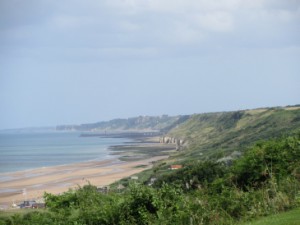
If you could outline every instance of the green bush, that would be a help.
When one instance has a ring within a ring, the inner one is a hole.
[[[259,188],[266,182],[272,178],[272,177],[276,178],[276,182],[280,183],[279,182],[286,177],[292,175],[292,174],[296,167],[299,167],[300,161],[300,139],[298,134],[296,137],[289,137],[276,140],[261,142],[257,144],[246,152],[245,156],[235,162],[235,164],[232,169],[234,176],[234,180],[238,186],[242,188],[253,187]]]
[[[126,196],[124,201],[121,206],[121,213],[120,217],[121,221],[121,224],[148,224],[158,218],[158,212],[160,208],[162,203],[157,194],[156,190],[145,186],[140,186],[135,184],[130,187],[130,193]]]
[[[197,189],[202,188],[206,185],[212,182],[219,177],[223,177],[227,169],[223,164],[217,163],[209,161],[203,162],[190,162],[185,165],[184,164],[184,168],[162,176],[158,178],[153,187],[161,187],[165,183],[171,184],[179,186],[184,190],[193,190]]]

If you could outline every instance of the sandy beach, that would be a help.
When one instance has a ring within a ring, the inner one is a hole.
[[[167,156],[158,156],[136,161],[127,162],[116,159],[112,159],[103,161],[92,161],[66,165],[36,169],[10,173],[0,173],[0,207],[6,208],[10,206],[13,202],[17,203],[26,200],[36,199],[42,197],[45,192],[56,194],[64,192],[71,188],[75,188],[79,185],[82,186],[89,183],[96,186],[105,186],[123,178],[142,171],[152,166],[152,162],[167,158]],[[141,169],[140,165],[147,165]]]

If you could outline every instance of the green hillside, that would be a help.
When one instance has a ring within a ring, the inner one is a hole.
[[[164,132],[168,131],[177,125],[183,122],[189,118],[189,116],[173,116],[164,115],[160,116],[144,116],[134,117],[126,119],[114,119],[109,121],[105,121],[94,123],[85,124],[77,125],[63,125],[57,126],[56,130],[67,130],[88,131],[100,132],[107,131],[115,132],[118,131],[136,131],[140,132],[147,131],[155,131]]]
[[[234,151],[238,151],[258,141],[282,136],[283,135],[293,133],[300,129],[300,107],[289,107],[281,108],[268,108],[230,112],[209,113],[192,115],[189,119],[179,125],[168,133],[169,136],[185,140],[189,145],[178,156],[186,157],[190,156],[202,158],[207,157],[220,158],[228,155]]]

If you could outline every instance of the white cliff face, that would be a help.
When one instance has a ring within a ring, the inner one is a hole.
[[[176,150],[180,150],[182,149],[184,144],[185,144],[185,141],[181,139],[176,138],[172,137],[164,136],[159,138],[159,142],[165,144],[175,144],[176,146]]]

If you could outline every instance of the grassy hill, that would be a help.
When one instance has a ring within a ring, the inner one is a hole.
[[[188,146],[185,151],[178,154],[179,157],[207,158],[208,157],[219,158],[229,155],[234,151],[239,151],[252,144],[257,141],[262,140],[279,137],[283,135],[293,133],[300,129],[300,107],[288,107],[266,108],[240,111],[228,112],[208,113],[192,115],[189,119],[179,125],[168,133],[169,136],[185,140],[188,142]]]
[[[165,132],[171,129],[178,124],[182,123],[190,117],[188,116],[173,116],[164,115],[160,116],[144,116],[134,117],[126,119],[114,119],[109,121],[105,121],[94,123],[85,124],[77,125],[63,125],[57,126],[56,130],[67,130],[88,131],[101,132],[105,131],[118,132],[123,131],[121,132],[128,131],[141,131],[139,132],[148,131],[156,131]]]
[[[220,157],[225,156],[234,151],[239,150],[257,141],[281,136],[295,131],[300,129],[300,106],[265,108],[227,112],[206,113],[190,115],[170,116],[166,115],[158,116],[142,116],[125,119],[116,119],[108,121],[77,125],[63,125],[57,126],[57,130],[72,130],[94,132],[137,132],[154,131],[172,137],[179,139],[184,140],[187,146],[185,152],[180,153],[181,156],[204,157]]]
[[[185,142],[183,150],[172,156],[171,159],[179,160],[200,159],[218,159],[231,156],[244,150],[249,146],[258,141],[279,137],[286,134],[288,135],[297,132],[300,128],[300,105],[295,106],[264,108],[226,112],[220,112],[175,116],[161,115],[163,116],[142,116],[125,119],[117,119],[95,123],[76,125],[66,125],[58,126],[56,130],[74,130],[86,132],[103,132],[107,131],[112,133],[117,132],[140,132],[153,131],[158,134],[186,141]],[[152,156],[151,152],[149,152],[148,156]],[[144,152],[146,156],[148,152]]]

